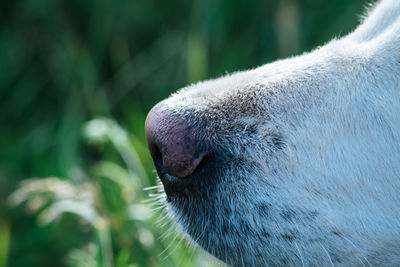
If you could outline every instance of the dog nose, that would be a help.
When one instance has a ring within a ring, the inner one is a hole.
[[[192,174],[208,154],[207,148],[202,139],[202,132],[199,125],[193,125],[193,122],[189,122],[185,117],[169,110],[162,102],[153,107],[147,116],[145,126],[147,140],[150,152],[157,169],[162,168],[171,175],[178,178],[184,178]]]

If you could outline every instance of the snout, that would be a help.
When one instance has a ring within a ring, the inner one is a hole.
[[[161,102],[151,109],[147,117],[145,127],[147,140],[150,152],[157,170],[167,192],[174,192],[181,189],[183,185],[187,186],[190,182],[191,176],[197,172],[201,164],[207,157],[210,153],[207,143],[205,140],[205,129],[197,122],[169,109],[166,105]]]

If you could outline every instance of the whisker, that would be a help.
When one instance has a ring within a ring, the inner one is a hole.
[[[342,236],[342,238],[352,245],[356,250],[360,250],[358,248],[351,240],[344,236]],[[368,265],[369,266],[373,267],[372,266],[372,264],[370,264],[370,263],[366,257],[361,253],[360,253],[361,255],[364,259]],[[357,259],[361,262],[361,264],[365,267],[365,263],[356,255],[355,255]]]
[[[323,249],[327,255],[332,267],[336,266],[334,265],[332,260],[328,252],[324,246],[320,243],[319,244]]]
[[[299,252],[300,257],[302,265],[304,267],[305,265],[303,258],[303,256],[301,252],[297,243],[297,242],[294,241],[294,243],[298,252]]]

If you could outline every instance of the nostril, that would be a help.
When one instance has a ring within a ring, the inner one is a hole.
[[[171,175],[178,178],[184,178],[192,174],[206,157],[209,153],[205,144],[202,140],[201,136],[203,136],[200,127],[192,126],[183,118],[166,109],[159,103],[150,111],[146,119],[146,135],[150,152],[158,171],[164,170]]]
[[[162,162],[165,169],[168,173],[176,177],[180,178],[184,178],[192,174],[197,168],[206,156],[207,156],[208,152],[203,152],[197,157],[192,157],[192,155],[188,153],[189,154],[171,155],[166,153],[162,158]]]

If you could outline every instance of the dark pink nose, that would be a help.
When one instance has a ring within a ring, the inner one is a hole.
[[[152,108],[147,117],[145,126],[148,145],[152,156],[157,168],[163,167],[167,173],[178,178],[183,178],[192,174],[203,160],[209,154],[203,141],[200,127],[194,123],[187,121],[184,117],[173,112],[161,103]],[[161,163],[162,161],[162,166],[157,166]]]

